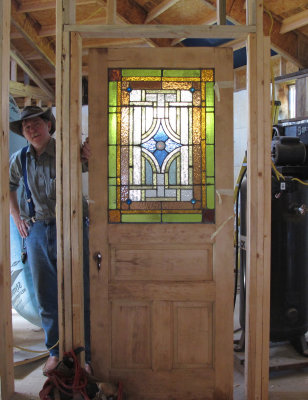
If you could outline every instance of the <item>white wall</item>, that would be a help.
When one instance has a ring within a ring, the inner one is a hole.
[[[246,150],[247,150],[248,123],[248,94],[247,90],[241,90],[243,91],[234,92],[234,183],[236,183]]]

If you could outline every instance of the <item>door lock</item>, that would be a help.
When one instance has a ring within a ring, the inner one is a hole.
[[[100,252],[96,252],[94,255],[94,260],[95,260],[97,264],[97,268],[99,272],[101,268],[101,266],[102,256]]]

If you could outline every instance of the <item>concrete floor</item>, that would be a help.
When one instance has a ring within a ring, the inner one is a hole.
[[[274,372],[270,372],[269,397],[270,400],[308,400],[308,367],[296,369],[292,368],[281,371]],[[42,374],[42,368],[47,358],[14,367],[15,376],[15,393],[14,400],[38,400],[40,391],[46,379]],[[33,349],[44,349],[44,336],[42,330],[26,321],[15,312],[13,313],[14,344],[24,347],[30,347]],[[238,362],[235,362],[234,375],[234,400],[245,400],[245,389],[243,368],[238,366]],[[271,349],[271,354],[272,362],[277,363],[278,357],[285,353],[285,347],[274,346],[274,353]],[[300,356],[286,345],[288,351],[293,354],[296,360],[300,359],[305,363],[308,359]],[[19,350],[16,350],[13,358],[19,362],[24,357],[24,353]],[[235,318],[235,328],[238,328],[238,311],[236,307]]]

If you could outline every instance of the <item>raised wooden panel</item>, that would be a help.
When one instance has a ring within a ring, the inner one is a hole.
[[[164,281],[205,281],[212,280],[212,252],[210,246],[180,245],[175,246],[169,245],[153,245],[148,246],[124,245],[111,248],[111,280],[134,280],[151,281],[155,280]]]
[[[180,369],[168,371],[130,370],[111,370],[110,377],[115,382],[121,381],[123,383],[124,391],[129,393],[126,397],[127,400],[213,400],[231,400],[231,397],[214,397],[215,371],[211,368],[205,369],[198,368],[194,369]]]
[[[113,368],[151,368],[151,342],[150,338],[151,320],[151,314],[150,305],[145,302],[132,302],[127,301],[123,302],[113,302],[111,306],[112,334],[112,346],[111,363]]]
[[[172,320],[172,303],[167,301],[154,301],[152,311],[152,335],[153,333],[152,346],[153,362],[152,367],[154,371],[163,370],[171,370],[172,366],[172,329],[173,325]]]
[[[203,282],[205,283],[191,282],[133,282],[121,281],[109,285],[109,299],[123,299],[132,298],[135,300],[142,300],[149,301],[154,300],[177,301],[214,301],[216,293],[215,282]]]
[[[174,303],[174,367],[197,368],[203,366],[208,366],[212,365],[213,327],[213,308],[211,303],[192,303],[187,302],[183,303]]]

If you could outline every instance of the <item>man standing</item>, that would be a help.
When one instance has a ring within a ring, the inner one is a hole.
[[[31,271],[41,319],[45,335],[45,344],[51,354],[42,370],[45,374],[55,368],[59,362],[58,335],[57,253],[56,234],[56,166],[55,139],[51,137],[55,130],[55,119],[50,108],[45,111],[36,106],[26,106],[22,112],[21,119],[10,123],[10,130],[22,136],[29,142],[29,146],[14,153],[10,160],[10,212],[21,236],[25,238],[27,254]],[[85,368],[87,373],[91,373],[90,358],[89,281],[88,272],[89,267],[88,252],[88,231],[87,218],[84,218],[84,274],[86,363]],[[86,162],[90,154],[90,149],[87,140],[83,145],[81,151],[81,160]],[[22,189],[19,203],[17,196],[17,190],[20,184]],[[86,204],[84,210],[84,217],[86,217]]]

